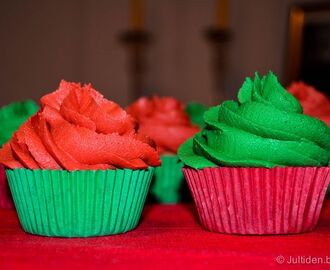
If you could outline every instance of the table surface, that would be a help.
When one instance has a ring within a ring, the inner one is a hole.
[[[318,227],[314,232],[297,235],[271,236],[244,236],[217,234],[206,231],[200,227],[194,206],[182,204],[176,205],[149,205],[145,207],[140,224],[136,230],[121,235],[102,237],[71,239],[42,237],[30,235],[23,232],[14,211],[0,210],[0,269],[141,269],[268,269],[273,267],[283,269],[300,269],[304,266],[310,266],[311,259],[324,262],[313,266],[319,269],[330,269],[330,199],[325,201]],[[279,265],[275,260],[277,256],[282,256],[287,260],[299,260],[300,264],[291,264],[287,261]]]

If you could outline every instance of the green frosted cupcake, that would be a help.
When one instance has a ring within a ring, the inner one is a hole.
[[[181,187],[183,179],[182,169],[183,163],[178,159],[177,155],[162,155],[161,157],[162,165],[155,170],[154,181],[151,189],[151,193],[158,201],[162,203],[169,204],[175,203],[181,201],[183,196],[180,192]]]
[[[12,103],[4,107],[0,108],[0,120],[1,124],[0,141],[0,147],[9,140],[14,132],[18,129],[20,125],[24,123],[29,117],[37,112],[38,107],[32,100],[26,100],[28,101],[18,102]]]
[[[82,237],[108,235],[126,232],[135,228],[139,220],[155,167],[160,164],[159,156],[155,148],[151,146],[148,140],[135,131],[135,120],[116,104],[106,99],[89,85],[83,85],[62,81],[58,90],[51,94],[44,96],[41,100],[41,110],[25,122],[13,136],[9,142],[0,149],[0,162],[6,166],[6,171],[10,187],[21,224],[24,230],[29,233],[47,236],[70,237]]]
[[[186,113],[188,114],[190,119],[193,124],[197,125],[201,128],[202,128],[206,125],[205,124],[203,117],[204,114],[207,109],[207,107],[201,103],[191,102],[192,103],[188,103],[185,109]]]
[[[154,96],[150,98],[142,97],[128,107],[128,111],[132,116],[136,118],[139,124],[141,133],[145,134],[155,141],[157,149],[161,156],[162,161],[162,165],[156,169],[151,192],[158,202],[170,204],[180,202],[183,194],[180,191],[184,179],[181,169],[183,165],[179,160],[176,153],[179,146],[188,138],[192,136],[198,131],[198,127],[193,125],[190,120],[184,109],[184,105],[177,100],[171,97],[160,97]]]
[[[211,108],[204,113],[205,127],[198,133],[179,147],[178,155],[185,165],[183,170],[197,208],[202,226],[209,231],[232,234],[287,234],[311,231],[316,227],[324,198],[330,179],[330,129],[324,122],[304,114],[300,103],[282,87],[273,73],[261,77],[256,73],[254,79],[247,78],[238,92],[238,101],[225,101],[217,106]]]

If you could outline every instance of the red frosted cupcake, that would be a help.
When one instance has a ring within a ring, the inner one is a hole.
[[[325,122],[330,127],[330,102],[328,98],[322,93],[318,91],[313,87],[302,82],[293,82],[288,88],[289,92],[296,97],[301,104],[303,108],[304,113],[311,116],[319,119]]]
[[[160,165],[160,159],[153,142],[136,130],[137,125],[134,119],[116,103],[106,99],[90,85],[83,85],[62,81],[58,90],[41,98],[41,107],[39,111],[25,122],[14,134],[9,142],[0,149],[0,163],[5,165],[10,187],[21,224],[24,230],[29,233],[47,236],[74,237],[102,236],[123,233],[133,229],[137,226],[145,201],[155,167]]]
[[[238,94],[238,102],[232,101],[225,101],[220,105],[209,109],[204,115],[206,125],[201,132],[185,142],[179,149],[178,154],[180,158],[186,166],[183,170],[187,181],[194,198],[202,225],[208,230],[215,232],[235,234],[280,234],[299,233],[313,230],[316,226],[330,177],[329,157],[330,153],[330,128],[321,121],[304,114],[298,101],[281,86],[274,74],[270,73],[261,79],[256,75],[254,80],[247,78]]]
[[[199,129],[192,124],[184,109],[184,105],[179,101],[171,97],[160,97],[154,96],[150,98],[144,96],[136,101],[127,108],[128,113],[137,119],[139,126],[139,131],[148,136],[155,141],[157,148],[162,160],[162,166],[155,169],[155,179],[151,191],[158,201],[164,203],[177,203],[180,199],[179,191],[183,178],[181,170],[183,164],[178,160],[177,153],[178,147],[188,138],[194,135]]]

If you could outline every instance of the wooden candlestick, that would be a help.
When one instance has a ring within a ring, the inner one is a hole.
[[[225,86],[225,80],[226,76],[227,68],[228,46],[231,35],[229,29],[229,0],[216,0],[215,4],[215,25],[207,28],[205,32],[205,36],[210,45],[212,57],[212,61],[211,65],[214,81],[215,94],[217,99],[217,103],[219,103],[227,98]]]
[[[214,85],[217,103],[219,103],[227,98],[225,86],[225,81],[227,69],[228,44],[228,42],[230,39],[230,34],[228,31],[221,29],[217,27],[209,27],[206,31],[206,38],[211,46],[211,53],[212,61],[211,65],[214,81],[215,87]]]
[[[144,27],[144,1],[142,0],[131,0],[131,4],[130,25],[133,30],[137,30],[141,31]]]
[[[228,30],[229,26],[229,1],[227,0],[216,0],[216,4],[215,11],[216,9],[215,18],[215,25],[216,27],[224,30]]]
[[[128,30],[123,33],[120,37],[121,42],[124,44],[128,51],[129,55],[129,66],[130,86],[130,90],[133,101],[134,100],[142,96],[146,86],[145,82],[146,64],[146,53],[147,47],[150,43],[151,39],[151,35],[147,32],[142,30]]]
[[[131,99],[136,99],[143,95],[144,88],[146,87],[145,79],[146,67],[146,55],[147,47],[150,43],[151,39],[151,35],[144,29],[144,0],[131,0],[130,10],[130,29],[123,32],[120,36],[120,41],[124,44],[127,49],[129,57],[129,75]]]

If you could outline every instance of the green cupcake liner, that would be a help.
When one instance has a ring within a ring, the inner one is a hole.
[[[6,170],[8,180],[20,222],[24,230],[29,233],[46,236],[69,237],[83,237],[109,235],[123,233],[133,229],[137,226],[145,201],[153,174],[155,168],[151,167],[147,170],[134,170],[126,169],[85,171],[45,170],[32,170],[24,169]]]
[[[176,155],[172,156],[167,156],[163,155],[165,156],[161,156],[162,164],[161,166],[156,168],[153,183],[151,189],[151,194],[155,197],[158,202],[166,204],[173,204],[179,202],[181,198],[180,189],[182,183],[184,178],[182,171],[183,164]]]

